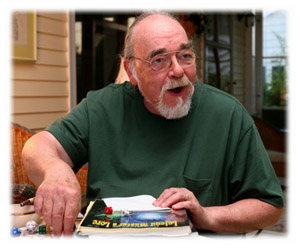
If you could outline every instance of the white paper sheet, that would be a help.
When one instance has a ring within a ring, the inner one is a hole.
[[[138,195],[140,196],[126,197],[119,197],[105,198],[103,199],[105,203],[108,207],[112,207],[114,211],[119,211],[125,209],[131,211],[169,211],[172,209],[170,208],[165,208],[157,207],[151,204],[156,200],[153,196],[147,195]]]

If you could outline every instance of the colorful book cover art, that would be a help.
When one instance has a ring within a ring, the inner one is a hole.
[[[127,215],[122,215],[120,211],[115,211],[111,214],[105,214],[105,203],[101,200],[96,200],[95,202],[82,223],[81,222],[81,227],[104,228],[110,229],[141,228],[166,228],[173,227],[189,226],[189,222],[185,210],[173,210],[170,212],[160,212],[154,211],[140,212],[131,212]]]

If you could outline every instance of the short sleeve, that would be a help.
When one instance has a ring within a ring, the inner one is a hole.
[[[68,114],[64,117],[58,119],[49,127],[46,130],[55,136],[62,146],[66,151],[74,164],[74,168],[75,172],[84,164],[87,162],[88,143],[89,125],[89,121],[87,103],[87,99],[83,99],[83,101],[77,106]]]
[[[284,206],[284,199],[282,190],[274,170],[268,156],[259,134],[254,124],[241,136],[237,149],[230,174],[230,180],[231,200],[233,202],[247,198],[256,198],[276,206]]]

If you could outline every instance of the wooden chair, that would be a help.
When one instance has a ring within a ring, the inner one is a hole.
[[[32,183],[29,179],[26,171],[22,162],[21,154],[25,143],[34,133],[34,132],[22,126],[15,123],[12,123],[11,128],[11,144],[12,150],[11,148],[12,156],[12,183],[15,184],[28,184],[34,187],[34,189],[38,187]]]
[[[21,156],[22,150],[26,141],[33,135],[36,133],[16,123],[11,123],[11,143],[12,161],[11,159],[12,165],[12,184],[27,184],[37,189],[37,186],[32,183],[29,178],[22,162]],[[87,183],[87,174],[88,170],[87,166],[83,166],[76,175],[81,187],[81,193],[84,194],[86,193]]]

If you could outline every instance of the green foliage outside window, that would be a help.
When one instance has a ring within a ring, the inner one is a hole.
[[[286,59],[281,57],[277,57],[279,58],[276,61],[276,66],[273,66],[271,80],[271,82],[264,82],[263,86],[264,100],[264,106],[285,106],[286,104],[286,100],[285,100],[287,89],[286,90],[287,70],[287,66]],[[279,36],[278,34],[274,33],[280,44],[281,50],[281,55],[286,55],[286,46],[285,39]]]

